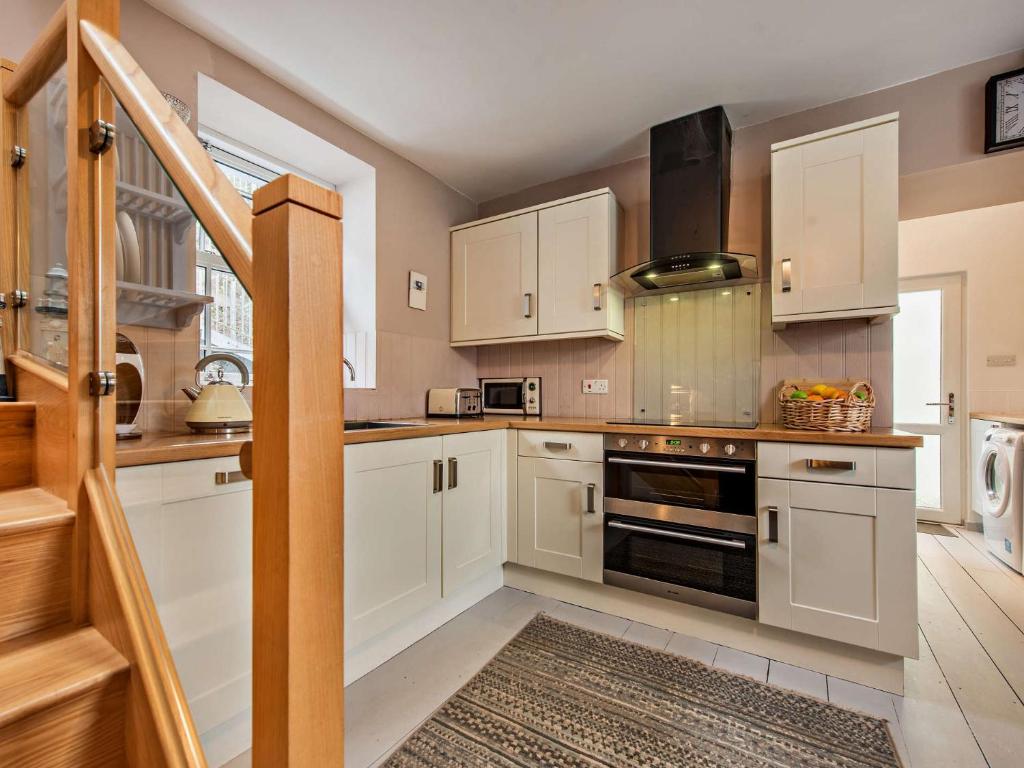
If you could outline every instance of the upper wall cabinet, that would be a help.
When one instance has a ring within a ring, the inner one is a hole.
[[[898,112],[772,145],[772,319],[774,324],[845,318],[881,318],[897,313],[898,269]]]
[[[595,337],[623,340],[624,330],[624,302],[621,292],[608,282],[616,270],[621,212],[612,191],[605,189],[453,228],[451,234],[452,264],[452,303],[451,342],[453,346],[492,344],[549,339]]]

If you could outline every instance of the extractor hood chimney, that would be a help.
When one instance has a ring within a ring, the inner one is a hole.
[[[757,278],[756,256],[726,252],[730,192],[731,128],[723,107],[717,106],[655,126],[650,131],[650,261],[619,273],[614,279],[627,295],[656,292],[661,293],[702,287],[706,284],[733,281],[751,282]]]

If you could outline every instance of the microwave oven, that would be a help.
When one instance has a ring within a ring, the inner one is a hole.
[[[537,377],[516,377],[514,378],[480,378],[481,399],[484,413],[541,416],[541,379]]]

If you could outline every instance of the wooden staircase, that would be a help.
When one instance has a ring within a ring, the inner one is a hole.
[[[25,482],[34,476],[34,404],[0,402],[0,666],[0,766],[52,768],[125,765],[126,690],[131,672],[128,661],[93,627],[71,624],[71,570],[75,516],[64,500]]]

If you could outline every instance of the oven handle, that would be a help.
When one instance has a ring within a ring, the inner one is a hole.
[[[617,464],[651,466],[656,467],[682,469],[709,470],[730,473],[745,474],[747,470],[746,466],[710,464],[703,464],[669,461],[658,461],[643,459],[624,458],[616,456],[607,457],[608,462]]]
[[[607,523],[609,527],[666,537],[682,539],[737,549],[746,549],[746,543],[742,541],[721,539],[699,535],[635,525],[612,520]]]

